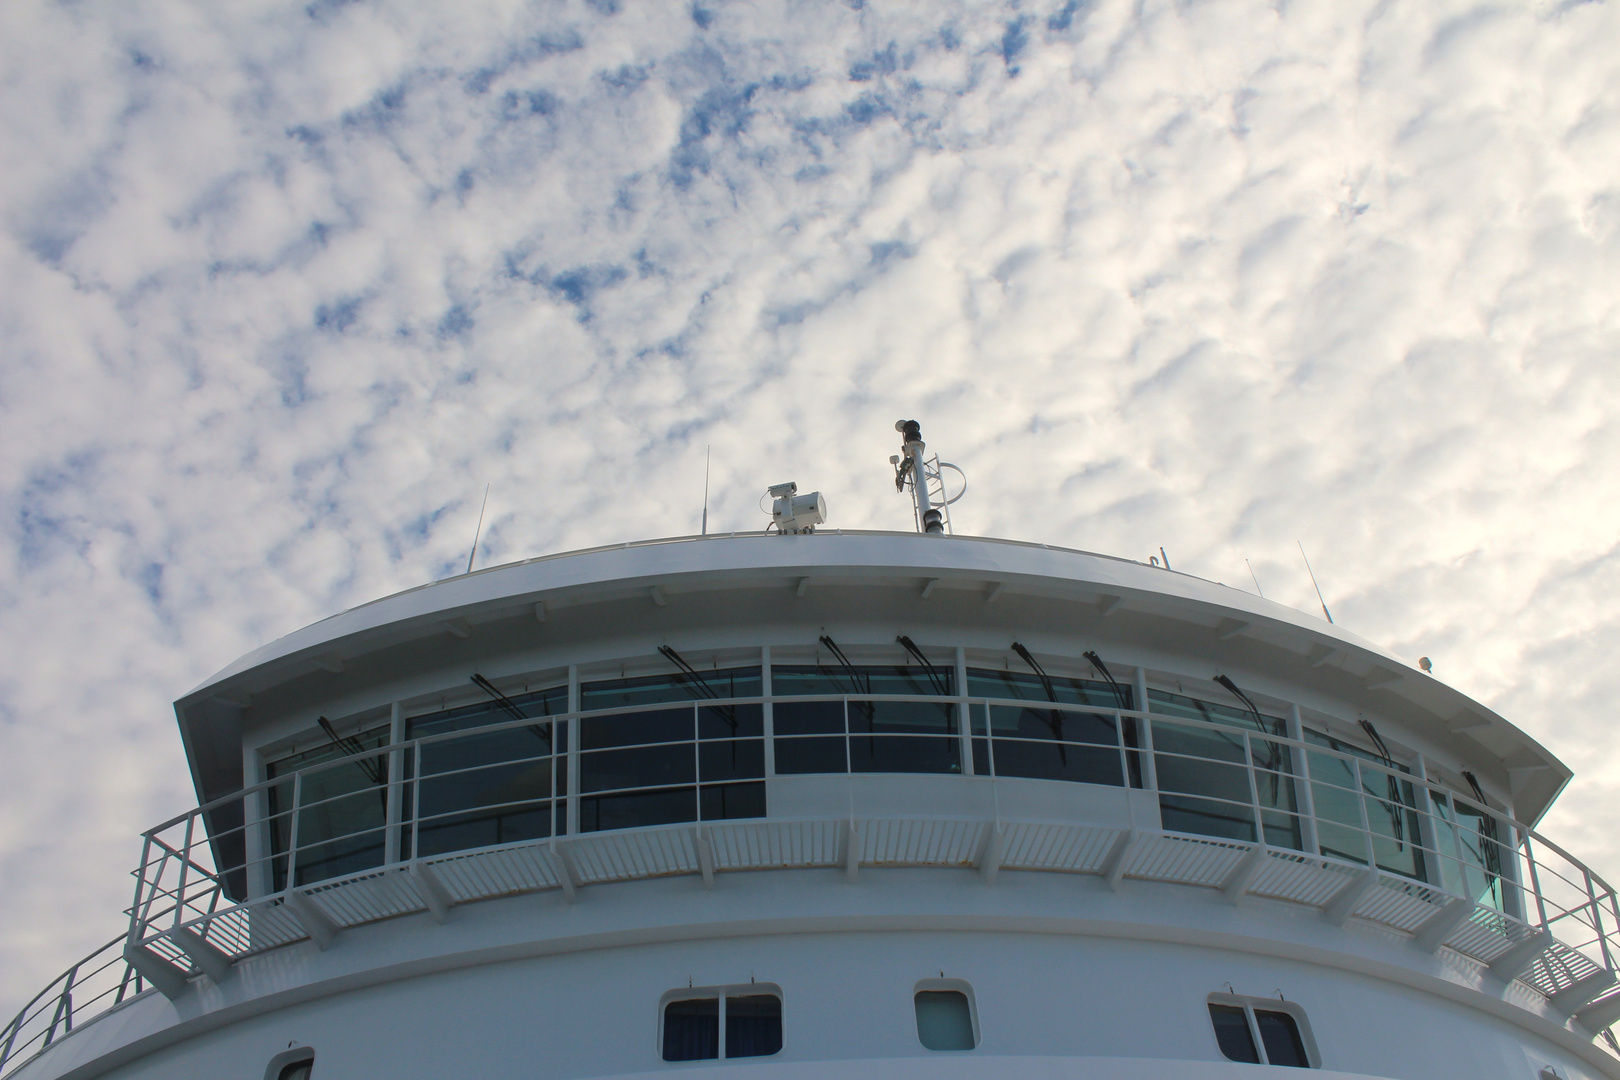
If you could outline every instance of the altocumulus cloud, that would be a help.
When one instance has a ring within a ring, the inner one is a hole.
[[[1306,542],[1340,622],[1415,659],[1529,728],[1578,772],[1547,828],[1612,875],[1619,870],[1620,743],[1610,717],[1620,693],[1620,304],[1620,24],[1614,4],[1021,2],[483,5],[18,3],[0,14],[0,911],[0,1002],[20,1001],[73,958],[116,933],[137,830],[190,804],[168,702],[242,651],[339,608],[450,573],[464,563],[483,484],[494,485],[480,562],[696,528],[704,445],[715,447],[713,525],[756,529],[756,494],[787,477],[828,492],[836,525],[907,528],[910,516],[885,479],[894,418],[910,414],[976,481],[957,521],[964,529],[1143,557],[1164,544],[1179,569],[1243,585],[1246,556],[1272,599],[1315,605],[1293,541]]]

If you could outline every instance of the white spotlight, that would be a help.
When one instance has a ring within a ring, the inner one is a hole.
[[[826,521],[826,502],[819,491],[797,496],[796,482],[789,482],[769,487],[768,494],[772,499],[772,518],[781,534],[812,533],[816,525]]]

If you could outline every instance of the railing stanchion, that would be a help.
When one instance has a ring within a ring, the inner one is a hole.
[[[296,868],[298,851],[301,791],[302,778],[305,770],[301,769],[294,772],[294,778],[290,813],[289,836],[284,888],[291,889],[296,887]]]
[[[1367,865],[1370,869],[1377,869],[1376,850],[1366,803],[1366,788],[1359,760],[1352,757],[1347,759],[1350,764],[1353,778],[1356,788],[1355,792],[1361,821],[1361,828],[1366,847]]]
[[[181,862],[174,909],[174,926],[179,927],[183,921],[190,864],[190,854],[197,814],[194,810],[187,818],[181,852]]]
[[[1249,788],[1250,802],[1256,833],[1256,840],[1261,846],[1265,844],[1265,829],[1258,796],[1258,779],[1255,774],[1254,757],[1250,731],[1241,732],[1243,738],[1244,766]]]
[[[1295,743],[1290,752],[1298,755],[1298,764],[1291,770],[1301,817],[1301,839],[1307,853],[1317,855],[1321,853],[1313,793],[1309,772],[1309,749],[1305,746],[1302,716],[1298,704],[1291,704],[1289,711],[1287,732],[1290,740]]]
[[[1614,964],[1603,923],[1598,895],[1594,888],[1590,870],[1583,866],[1582,870],[1593,918],[1593,927],[1596,933],[1606,970],[1614,972]]]
[[[1523,832],[1523,843],[1526,856],[1526,862],[1530,877],[1532,889],[1535,900],[1540,929],[1547,930],[1548,924],[1545,903],[1539,881],[1539,875],[1536,862],[1531,844],[1531,832],[1527,827]]]

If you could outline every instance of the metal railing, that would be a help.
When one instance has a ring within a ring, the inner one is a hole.
[[[958,696],[824,695],[689,702],[532,718],[418,738],[315,764],[181,814],[145,833],[127,935],[99,950],[38,994],[0,1034],[0,1071],[150,984],[175,995],[200,973],[220,980],[243,957],[392,916],[511,894],[671,874],[821,866],[923,865],[1088,873],[1218,888],[1314,906],[1340,924],[1353,916],[1402,931],[1434,951],[1445,945],[1508,980],[1518,979],[1619,1051],[1611,1026],[1620,1018],[1620,994],[1612,993],[1620,944],[1620,908],[1613,888],[1542,835],[1479,801],[1370,756],[1230,724],[1092,706]],[[1127,824],[1017,819],[996,819],[863,818],[832,805],[825,820],[767,818],[764,783],[768,776],[943,772],[976,784],[1005,779],[1065,780],[1122,791]],[[1155,795],[1157,814],[1143,814],[1131,791]]]

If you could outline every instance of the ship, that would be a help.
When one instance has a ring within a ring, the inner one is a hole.
[[[893,481],[911,499],[912,531],[834,529],[822,494],[775,485],[767,529],[622,543],[474,570],[343,611],[247,654],[174,702],[198,805],[141,833],[126,930],[39,992],[0,1032],[0,1074],[8,1080],[338,1080],[410,1077],[643,1078],[1243,1078],[1305,1068],[1329,1077],[1591,1080],[1619,1077],[1616,892],[1536,827],[1572,773],[1525,731],[1433,675],[1331,622],[1168,565],[954,532],[945,485],[962,471],[930,454],[917,421],[901,421]]]

